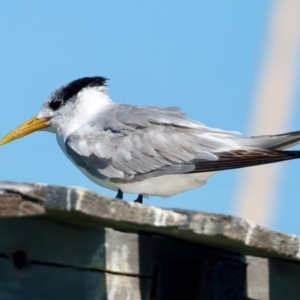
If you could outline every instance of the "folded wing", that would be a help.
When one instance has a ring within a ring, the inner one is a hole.
[[[139,107],[126,105],[114,104],[105,111],[97,115],[87,124],[69,136],[66,142],[66,148],[68,153],[79,166],[95,176],[105,179],[117,180],[126,182],[133,181],[138,181],[150,176],[160,176],[164,175],[215,171],[252,166],[282,161],[299,157],[299,151],[281,151],[272,149],[283,148],[287,143],[291,144],[299,140],[299,133],[275,136],[266,136],[250,138],[237,137],[237,133],[207,127],[200,123],[186,118],[179,108]],[[267,145],[269,149],[264,149]]]
[[[186,118],[182,112],[177,108],[137,107],[126,105],[114,105],[106,111],[97,115],[86,125],[70,135],[66,141],[67,152],[78,165],[93,173],[106,178],[117,178],[127,180],[140,180],[146,176],[159,176],[169,174],[189,173],[195,171],[197,161],[218,161],[220,153],[238,149],[238,144],[232,140],[236,133],[209,128],[198,122]]]

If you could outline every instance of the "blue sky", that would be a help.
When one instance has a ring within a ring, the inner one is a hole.
[[[0,70],[1,82],[0,136],[4,135],[20,123],[38,112],[43,101],[53,89],[74,79],[85,76],[102,75],[109,78],[109,94],[114,101],[142,105],[179,106],[192,118],[211,126],[246,133],[248,115],[261,62],[271,2],[263,1],[114,1],[12,1],[1,1],[0,8],[1,66]],[[86,178],[66,158],[57,145],[54,135],[41,132],[16,141],[0,148],[0,180],[7,180],[81,186],[111,196],[116,193],[97,186]],[[235,183],[240,171],[219,172],[202,188],[166,199],[155,197],[146,200],[146,204],[200,210],[218,213],[230,213]],[[300,234],[300,223],[298,215],[300,187],[298,183],[300,163],[295,161],[284,163],[277,215],[272,227],[279,230]],[[300,129],[300,122],[295,119],[290,124],[290,130]],[[134,195],[126,195],[126,199],[135,199]],[[294,114],[300,111],[298,103]]]

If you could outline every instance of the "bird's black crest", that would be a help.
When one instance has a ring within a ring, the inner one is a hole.
[[[51,95],[52,100],[49,104],[49,105],[53,110],[57,110],[62,104],[64,104],[70,99],[83,89],[87,87],[105,86],[107,79],[108,78],[97,76],[94,77],[86,77],[75,80],[63,86],[57,90]]]
[[[96,76],[94,77],[86,77],[75,80],[69,83],[62,87],[60,91],[60,95],[63,100],[65,100],[69,99],[74,96],[80,91],[84,88],[88,87],[101,86],[105,85],[105,83],[107,79],[104,77]]]

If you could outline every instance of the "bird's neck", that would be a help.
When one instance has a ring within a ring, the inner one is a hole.
[[[112,105],[114,105],[112,101],[106,93],[102,93],[94,94],[92,92],[88,95],[85,93],[81,98],[80,94],[75,107],[71,110],[66,111],[61,114],[60,120],[57,120],[59,124],[56,131],[57,135],[61,135],[65,138],[75,131],[80,127],[88,123],[95,115],[100,113],[107,109]]]

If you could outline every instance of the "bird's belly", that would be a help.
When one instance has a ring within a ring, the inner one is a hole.
[[[194,189],[202,186],[206,183],[206,179],[213,175],[214,172],[199,173],[185,174],[180,174],[168,175],[156,177],[148,178],[142,181],[137,182],[125,183],[115,183],[108,180],[102,180],[93,176],[85,170],[79,167],[80,170],[90,179],[97,184],[103,187],[116,191],[120,189],[125,193],[139,194],[156,196],[167,197],[192,189]]]
[[[160,176],[158,177],[148,178],[143,181],[125,184],[118,184],[118,186],[123,192],[130,193],[149,195],[167,197],[192,189],[194,189],[202,186],[206,183],[206,179],[213,175],[215,172],[207,172],[205,173],[201,173],[177,174]]]

